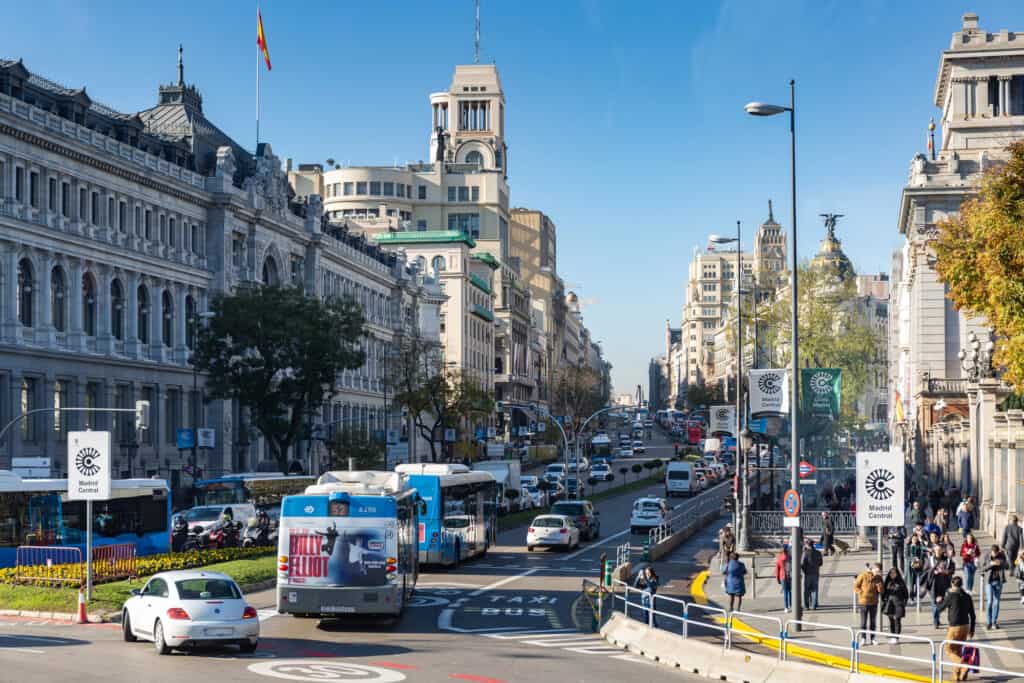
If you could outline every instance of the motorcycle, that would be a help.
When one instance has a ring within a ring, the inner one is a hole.
[[[208,546],[212,548],[231,548],[239,546],[239,535],[240,523],[236,523],[228,521],[213,525],[206,533],[207,541]]]
[[[183,545],[183,552],[206,550],[209,546],[208,531],[204,530],[201,526],[197,525],[188,532],[188,536]]]
[[[190,535],[190,531],[188,527],[187,522],[182,516],[176,515],[173,520],[172,527],[171,546],[172,552],[183,552],[188,542]]]

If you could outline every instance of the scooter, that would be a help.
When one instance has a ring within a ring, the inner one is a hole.
[[[179,515],[175,515],[172,526],[171,546],[172,552],[182,552],[185,548],[189,540],[190,532],[185,519]]]
[[[242,547],[269,546],[273,544],[271,541],[272,531],[268,526],[251,525],[245,529],[244,536],[242,540]]]
[[[208,546],[212,548],[225,548],[238,547],[239,543],[239,531],[240,523],[235,523],[229,521],[213,525],[206,533],[207,541]]]

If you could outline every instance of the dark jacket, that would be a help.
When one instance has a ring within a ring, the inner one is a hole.
[[[637,576],[633,587],[643,590],[648,591],[652,594],[656,594],[660,583],[660,581],[656,576],[652,576],[651,579],[647,579],[642,573]]]
[[[802,570],[805,576],[817,579],[820,573],[820,569],[823,564],[823,560],[822,555],[815,547],[811,546],[810,548],[805,548],[801,563]]]
[[[924,511],[920,508],[915,509],[911,508],[909,519],[911,525],[915,526],[918,524],[924,524],[925,519],[925,515]]]
[[[1001,546],[1012,554],[1014,550],[1020,550],[1022,543],[1022,528],[1017,524],[1007,524],[1003,531]]]
[[[985,559],[982,571],[988,574],[987,578],[989,583],[997,583],[1002,584],[1006,582],[1007,578],[1006,572],[1010,569],[1008,556],[1001,551],[997,553],[990,552]]]
[[[882,614],[895,618],[903,618],[909,597],[909,592],[906,584],[902,578],[896,579],[886,577],[882,595]]]
[[[902,550],[906,540],[906,531],[904,527],[900,526],[891,527],[888,536],[891,549]]]
[[[725,569],[725,590],[728,595],[745,595],[745,576],[747,570],[744,564],[738,560],[733,559],[729,561]]]
[[[971,634],[975,632],[976,617],[973,600],[968,592],[962,590],[952,590],[947,593],[939,610],[948,610],[949,627],[958,626],[969,625]]]
[[[933,598],[943,597],[948,593],[951,585],[951,578],[949,574],[932,572],[928,579],[928,588]]]
[[[823,533],[828,536],[834,536],[834,522],[830,516],[823,519]]]

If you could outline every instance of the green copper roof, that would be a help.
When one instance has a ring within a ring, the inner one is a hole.
[[[412,244],[457,243],[466,243],[471,249],[476,246],[475,241],[463,232],[454,230],[435,230],[431,231],[404,231],[384,233],[373,236],[378,244],[387,245]]]
[[[493,269],[495,270],[499,268],[500,264],[494,256],[488,252],[480,252],[473,254],[472,258],[485,263]]]
[[[489,284],[483,278],[479,276],[474,273],[470,273],[469,278],[470,282],[483,291],[488,294],[492,294],[492,290]]]

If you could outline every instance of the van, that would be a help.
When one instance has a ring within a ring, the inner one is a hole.
[[[679,496],[691,496],[699,491],[699,484],[696,480],[693,463],[686,461],[673,461],[668,463],[665,478],[665,487],[666,497]]]

